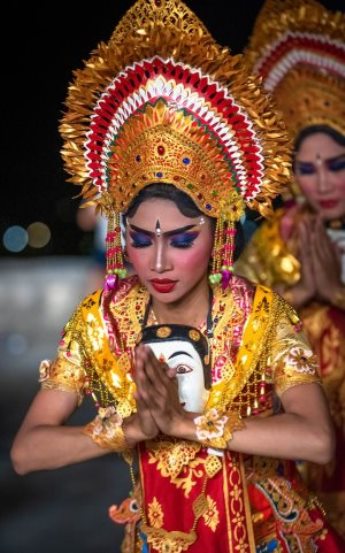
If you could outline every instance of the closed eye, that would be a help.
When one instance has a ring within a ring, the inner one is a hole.
[[[340,158],[329,160],[327,164],[330,171],[335,172],[341,171],[345,169],[345,156],[341,156]]]
[[[315,166],[311,163],[307,163],[297,162],[295,167],[296,173],[300,174],[301,175],[311,175],[315,173]]]
[[[130,232],[129,234],[132,241],[131,246],[135,248],[144,248],[148,247],[152,245],[152,241],[151,238],[143,233],[135,232]]]
[[[191,247],[199,234],[198,232],[190,232],[186,233],[183,233],[179,235],[176,235],[170,239],[170,246],[174,247],[175,248],[180,248],[182,249]]]

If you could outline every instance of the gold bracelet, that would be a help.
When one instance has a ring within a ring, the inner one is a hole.
[[[226,414],[220,415],[216,408],[212,408],[203,415],[193,419],[196,426],[196,436],[199,442],[205,447],[210,447],[218,449],[225,449],[233,436],[233,432],[244,428],[245,426],[244,422],[239,418],[238,414],[230,412]]]
[[[129,446],[126,441],[125,435],[123,431],[123,418],[117,414],[114,407],[112,406],[105,408],[99,408],[98,413],[94,420],[89,423],[84,427],[83,432],[91,438],[99,447],[108,449],[115,452],[122,452],[128,450]]]

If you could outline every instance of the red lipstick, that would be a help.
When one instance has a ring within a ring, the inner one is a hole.
[[[157,292],[162,293],[168,293],[172,291],[176,285],[177,281],[172,280],[168,279],[151,279],[150,281],[153,287]]]
[[[321,200],[318,202],[321,208],[326,209],[330,209],[334,208],[338,205],[339,201],[336,199],[327,199],[329,200],[323,199],[325,200]]]

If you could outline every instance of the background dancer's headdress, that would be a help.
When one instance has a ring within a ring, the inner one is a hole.
[[[279,109],[283,112],[288,127],[294,139],[303,128],[316,125],[325,125],[345,135],[345,13],[329,11],[315,0],[266,0],[264,5],[256,21],[245,57],[250,71],[262,76],[264,88],[272,93]]]
[[[264,215],[270,212],[272,199],[288,181],[290,160],[288,140],[280,116],[274,111],[257,78],[249,75],[243,67],[240,56],[231,56],[228,49],[218,45],[198,18],[180,0],[138,0],[120,21],[107,44],[101,43],[81,70],[75,71],[66,102],[67,108],[60,127],[64,143],[62,153],[67,171],[72,175],[70,181],[82,187],[81,194],[85,199],[95,201],[109,218],[110,226],[107,238],[108,284],[124,274],[122,262],[118,213],[126,210],[139,191],[151,183],[169,182],[188,194],[202,212],[217,219],[216,235],[211,282],[221,281],[227,285],[231,271],[235,223],[241,216],[246,205]]]

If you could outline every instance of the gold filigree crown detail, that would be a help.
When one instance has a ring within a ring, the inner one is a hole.
[[[169,182],[188,194],[203,212],[211,216],[233,216],[230,205],[236,205],[236,214],[246,204],[264,214],[269,212],[272,199],[289,180],[290,144],[281,118],[272,107],[270,97],[262,90],[260,79],[252,76],[244,69],[241,56],[231,56],[227,48],[219,46],[193,12],[179,0],[138,0],[121,20],[107,44],[101,43],[82,69],[77,70],[66,101],[66,110],[59,128],[64,141],[62,154],[72,182],[81,186],[83,197],[98,202],[105,211],[125,211],[139,190],[152,183]]]
[[[160,99],[155,105],[147,107],[145,114],[128,122],[119,135],[116,149],[109,162],[111,177],[109,185],[110,196],[116,196],[122,210],[133,199],[140,189],[151,183],[168,182],[183,190],[188,190],[188,194],[192,197],[196,204],[203,205],[205,212],[212,216],[217,216],[218,198],[222,196],[224,181],[233,178],[236,192],[240,193],[240,183],[236,181],[235,168],[230,166],[230,161],[221,155],[221,147],[212,133],[206,133],[204,128],[196,124],[192,116],[186,116],[183,110],[171,110],[164,100]],[[218,149],[220,154],[214,156]],[[213,183],[212,189],[208,183]]]
[[[249,69],[262,77],[264,88],[273,94],[278,107],[283,113],[288,127],[294,138],[303,128],[314,125],[326,125],[345,135],[345,14],[340,12],[331,12],[314,0],[266,0],[256,22],[245,56]]]

